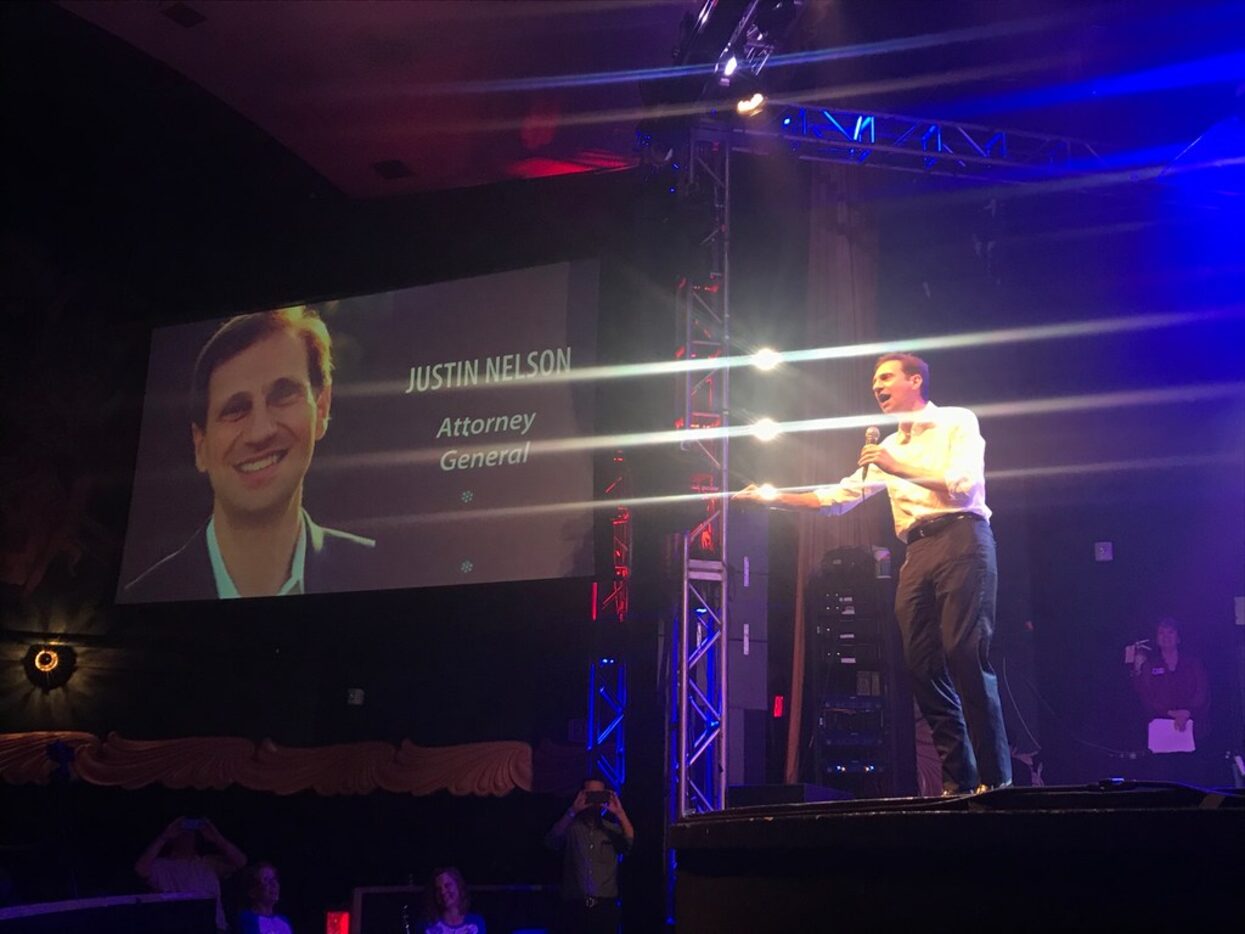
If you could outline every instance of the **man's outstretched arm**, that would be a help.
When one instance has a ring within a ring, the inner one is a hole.
[[[761,489],[756,483],[751,483],[732,496],[733,500],[741,502],[753,502],[780,508],[818,511],[822,506],[821,500],[812,492],[799,492],[777,491],[769,495],[762,495]]]

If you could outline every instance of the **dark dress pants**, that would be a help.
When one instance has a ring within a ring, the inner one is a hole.
[[[910,541],[896,592],[896,615],[901,633],[906,664],[912,676],[915,700],[930,726],[941,759],[944,792],[971,792],[980,782],[994,787],[1011,781],[1011,762],[996,678],[988,659],[993,630],[998,578],[994,538],[987,520],[966,517],[947,520],[931,535]]]

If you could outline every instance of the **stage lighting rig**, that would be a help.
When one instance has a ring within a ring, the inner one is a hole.
[[[646,82],[642,89],[650,103],[685,104],[697,101],[735,101],[741,96],[740,84],[748,84],[746,97],[760,90],[755,81],[770,59],[780,49],[808,0],[705,0],[697,13],[688,13],[681,24],[679,40],[674,52],[674,63],[685,71],[685,75],[662,82]]]
[[[758,75],[772,56],[805,5],[805,0],[706,0],[698,15],[685,17],[675,61],[681,65],[714,64],[714,74],[721,85],[729,85],[736,75]]]

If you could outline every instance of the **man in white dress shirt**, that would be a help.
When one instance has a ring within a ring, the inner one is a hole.
[[[804,492],[780,492],[768,499],[752,484],[735,498],[839,515],[884,489],[889,494],[896,535],[907,544],[907,557],[899,576],[895,610],[916,700],[930,727],[941,759],[944,794],[968,793],[1011,785],[1011,763],[996,679],[988,660],[997,593],[997,565],[984,484],[984,444],[975,415],[967,409],[935,406],[929,399],[929,367],[924,361],[912,354],[886,354],[875,365],[872,390],[884,414],[895,416],[898,431],[862,449],[856,472],[835,484]]]

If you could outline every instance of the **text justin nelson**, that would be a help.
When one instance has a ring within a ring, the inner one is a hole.
[[[409,384],[403,394],[422,393],[445,389],[475,386],[481,383],[496,383],[551,376],[569,371],[571,367],[571,346],[531,350],[526,353],[517,353],[412,366],[409,375]]]

